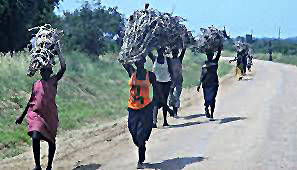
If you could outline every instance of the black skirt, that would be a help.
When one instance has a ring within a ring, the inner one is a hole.
[[[218,86],[211,86],[209,87],[203,87],[203,91],[204,95],[205,105],[206,107],[211,106],[215,106],[216,96],[217,96]]]
[[[170,81],[168,82],[157,82],[158,86],[160,87],[161,93],[161,94],[158,95],[163,95],[163,96],[166,102],[168,99],[168,98],[172,82]],[[162,106],[162,102],[158,100],[155,100],[154,102],[155,106],[157,106],[159,108],[163,107]]]
[[[142,146],[144,146],[145,142],[148,141],[149,138],[152,130],[153,124],[153,105],[151,102],[150,104],[143,108],[139,110],[133,110],[135,109],[128,108],[129,115],[128,116],[128,125],[129,131],[132,137],[134,144],[139,147]]]

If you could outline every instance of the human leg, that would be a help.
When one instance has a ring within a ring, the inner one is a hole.
[[[48,142],[49,149],[48,153],[49,151],[48,156],[48,165],[46,170],[51,170],[52,169],[52,165],[56,149],[56,144],[51,142]]]
[[[42,138],[42,136],[40,132],[34,131],[30,133],[32,140],[33,154],[35,163],[35,167],[34,170],[41,170],[40,157],[40,142]]]

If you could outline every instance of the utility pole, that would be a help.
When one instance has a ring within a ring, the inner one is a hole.
[[[279,36],[278,38],[280,41],[281,37],[281,27],[279,27]]]

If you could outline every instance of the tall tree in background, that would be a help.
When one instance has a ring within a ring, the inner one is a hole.
[[[55,17],[54,12],[54,8],[59,5],[60,0],[0,0],[0,50],[2,52],[9,52],[22,50],[28,43],[30,38],[30,34],[27,29],[29,28],[47,23],[51,23]]]
[[[98,3],[92,4],[85,2],[81,7],[73,12],[65,12],[61,20],[59,25],[61,26],[65,34],[64,39],[66,49],[83,51],[86,52],[92,56],[94,56],[108,52],[114,52],[118,49],[118,45],[116,40],[119,35],[123,18],[121,14],[117,10],[117,8],[107,8],[101,4],[100,0]]]

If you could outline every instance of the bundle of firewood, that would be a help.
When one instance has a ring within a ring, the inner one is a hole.
[[[30,51],[31,60],[27,73],[28,76],[33,76],[37,71],[46,66],[49,67],[53,67],[51,66],[55,64],[54,56],[57,55],[57,51],[55,51],[55,46],[59,46],[60,49],[60,42],[59,44],[62,34],[63,36],[63,31],[62,31],[52,28],[52,26],[48,24],[47,24],[43,26],[35,27],[28,30],[30,31],[34,30],[38,30],[38,31],[32,39],[31,38],[30,45],[32,47]]]
[[[224,27],[224,30],[220,30],[212,26],[205,29],[206,28],[201,28],[200,30],[202,34],[200,35],[199,36],[196,42],[195,49],[196,50],[200,52],[212,51],[213,52],[217,51],[220,46],[221,48],[225,39],[229,38]]]
[[[132,63],[146,56],[151,50],[163,47],[167,49],[167,51],[176,48],[184,48],[193,43],[194,39],[191,33],[182,23],[185,20],[182,18],[177,16],[173,16],[168,13],[162,13],[154,9],[150,9],[149,10],[147,6],[145,10],[138,10],[133,13],[130,17],[125,27],[125,31],[123,40],[123,44],[121,48],[119,59],[120,63]]]

